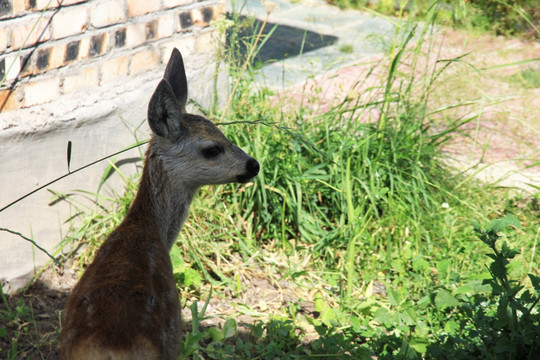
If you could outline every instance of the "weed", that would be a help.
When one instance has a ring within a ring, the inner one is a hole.
[[[0,287],[0,293],[3,305],[0,309],[0,335],[3,340],[9,337],[8,344],[11,344],[11,347],[7,349],[0,348],[0,351],[5,352],[8,359],[14,359],[18,357],[19,351],[19,338],[24,337],[24,334],[28,332],[29,309],[24,303],[23,299],[19,299],[19,300],[15,307],[11,306],[6,296]],[[1,342],[5,344],[7,342],[3,341]]]
[[[43,332],[44,327],[40,323],[42,319],[34,314],[34,308],[31,302],[23,297],[12,299],[4,293],[0,287],[0,356],[4,359],[8,360],[15,359],[27,359],[38,358],[41,353],[51,348],[55,342],[53,337],[57,335]]]
[[[527,89],[532,89],[540,87],[540,69],[532,67],[528,67],[515,74],[508,77],[507,81],[512,83],[516,83]]]
[[[339,51],[345,54],[350,54],[352,53],[354,48],[353,47],[351,44],[343,44],[339,49]]]

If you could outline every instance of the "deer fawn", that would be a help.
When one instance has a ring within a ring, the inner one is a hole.
[[[187,83],[182,57],[178,50],[174,49],[162,79],[151,98],[148,109],[148,121],[153,134],[147,153],[138,193],[125,218],[99,249],[95,258],[71,293],[63,313],[63,324],[61,332],[61,354],[64,359],[175,359],[179,353],[181,325],[181,308],[173,276],[169,253],[187,216],[190,204],[199,187],[207,185],[249,181],[259,173],[259,163],[227,139],[213,123],[203,117],[186,113]]]

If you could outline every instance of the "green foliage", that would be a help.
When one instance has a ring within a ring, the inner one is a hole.
[[[524,88],[529,89],[540,88],[540,69],[533,67],[527,67],[519,72],[512,75],[507,78],[507,81],[511,83],[516,83]]]
[[[24,303],[24,299],[19,299],[15,307],[11,306],[1,287],[0,288],[0,293],[2,301],[2,306],[0,306],[0,338],[5,341],[1,342],[11,344],[11,348],[4,348],[0,347],[0,353],[5,354],[7,359],[16,359],[19,355],[19,338],[22,338],[28,332],[31,319],[29,315],[29,308]]]
[[[182,287],[190,287],[199,288],[202,283],[202,278],[201,274],[197,271],[187,266],[178,247],[173,246],[170,253],[171,261],[173,269],[173,274],[177,283]]]
[[[510,0],[506,1],[494,0],[480,0],[473,3],[475,8],[479,10],[488,20],[490,24],[490,29],[499,35],[514,35],[522,33],[531,32],[538,38],[540,35],[538,28],[534,28],[540,25],[540,6],[536,0]]]
[[[441,24],[476,31],[489,32],[496,35],[540,37],[540,7],[537,0],[510,0],[506,1],[496,0],[480,0],[476,1],[460,0],[418,0],[414,1],[402,0],[328,0],[343,8],[353,8],[357,9],[368,8],[386,15],[399,16],[407,12],[414,17],[422,18],[429,12],[429,8],[435,4],[437,8],[437,22]]]
[[[535,357],[540,349],[540,312],[537,306],[540,299],[540,285],[538,276],[528,274],[533,288],[522,291],[524,287],[521,281],[509,277],[510,262],[519,254],[518,250],[511,247],[507,241],[503,241],[501,245],[496,244],[501,239],[503,230],[508,227],[522,228],[519,222],[514,216],[510,215],[504,218],[494,220],[483,229],[476,223],[475,231],[480,239],[490,248],[491,252],[485,255],[493,260],[489,266],[490,277],[483,282],[491,287],[491,300],[494,306],[486,312],[479,308],[475,322],[478,328],[491,329],[491,334],[482,334],[482,341],[485,347],[492,355],[486,358],[501,357],[512,359],[531,359]]]
[[[20,297],[16,300],[12,299],[6,295],[0,286],[0,357],[7,360],[16,359],[29,359],[37,356],[44,347],[50,346],[51,341],[50,337],[39,332],[32,305],[27,303],[24,298]]]

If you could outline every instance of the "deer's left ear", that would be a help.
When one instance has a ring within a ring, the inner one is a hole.
[[[178,105],[181,112],[185,112],[185,108],[187,101],[188,93],[187,80],[183,60],[181,54],[178,49],[174,48],[172,52],[164,74],[164,79],[168,81],[178,102]]]
[[[181,133],[181,116],[177,99],[169,83],[163,79],[160,82],[151,98],[148,109],[148,122],[151,129],[155,135],[173,140],[179,137]]]

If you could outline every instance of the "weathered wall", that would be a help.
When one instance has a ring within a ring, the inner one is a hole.
[[[149,134],[145,121],[148,101],[162,74],[173,47],[179,48],[185,60],[191,98],[204,105],[211,105],[215,84],[223,97],[226,81],[222,71],[216,79],[215,64],[219,37],[209,24],[222,16],[225,1],[159,0],[0,0],[0,77],[4,80],[0,89],[0,208],[32,190],[67,172],[66,149],[68,140],[73,144],[71,170],[134,144],[136,131],[138,139],[148,138]],[[0,212],[0,227],[17,231],[33,239],[52,253],[69,225],[64,222],[76,210],[65,202],[51,203],[51,192],[43,190]],[[23,285],[48,258],[20,237],[0,231],[0,278],[5,289],[14,289]],[[107,161],[51,185],[50,189],[67,193],[77,189],[95,191]],[[123,173],[132,174],[140,164],[139,152],[134,150],[116,158]],[[105,194],[122,190],[123,184],[119,176],[113,176],[103,190]]]

